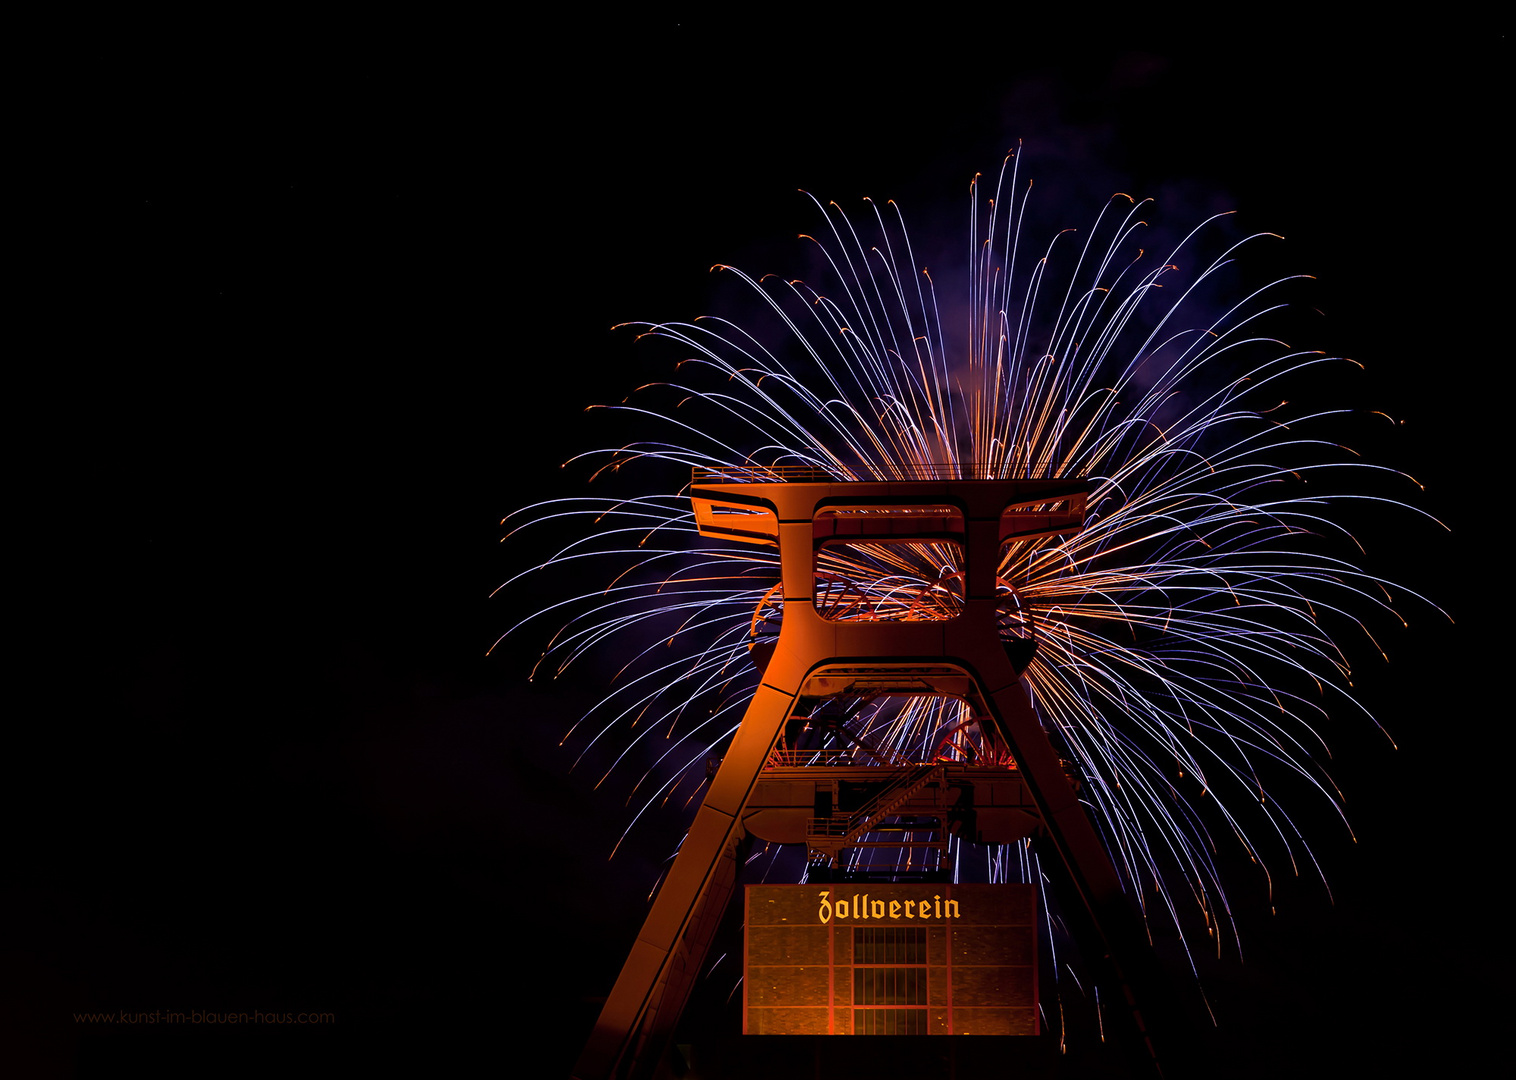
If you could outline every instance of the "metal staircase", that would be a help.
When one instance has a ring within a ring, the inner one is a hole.
[[[901,807],[929,785],[942,780],[945,767],[940,763],[929,763],[902,770],[863,807],[853,810],[839,810],[827,817],[812,818],[807,827],[807,843],[812,864],[836,865],[838,853],[845,848],[873,846],[946,850],[947,838],[941,814],[935,817],[934,837],[930,840],[899,840],[865,842],[860,838],[876,830]],[[889,831],[905,831],[894,825]]]

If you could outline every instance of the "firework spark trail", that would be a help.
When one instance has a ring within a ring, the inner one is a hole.
[[[839,479],[890,478],[896,469],[938,466],[965,478],[1083,478],[1092,484],[1084,530],[1071,537],[1010,542],[1001,561],[1002,584],[1039,644],[1025,677],[1040,718],[1082,777],[1081,793],[1133,898],[1186,934],[1183,895],[1198,909],[1216,950],[1237,938],[1217,856],[1226,835],[1267,874],[1269,857],[1321,874],[1292,814],[1268,789],[1284,777],[1290,798],[1309,792],[1342,814],[1341,797],[1319,764],[1334,709],[1352,701],[1338,627],[1372,640],[1365,619],[1394,611],[1389,584],[1333,551],[1357,543],[1339,512],[1349,499],[1407,509],[1350,479],[1400,473],[1360,461],[1329,434],[1342,410],[1292,411],[1287,398],[1302,377],[1341,360],[1291,348],[1267,329],[1286,305],[1274,296],[1292,277],[1252,290],[1217,317],[1188,321],[1242,251],[1278,237],[1258,232],[1228,245],[1176,290],[1182,264],[1227,215],[1206,219],[1153,266],[1136,246],[1145,202],[1114,196],[1085,237],[1059,232],[1025,275],[1015,269],[1030,195],[1008,157],[989,199],[972,183],[968,347],[954,363],[932,279],[916,265],[899,206],[866,202],[880,240],[869,245],[838,206],[812,198],[827,227],[815,244],[835,278],[835,291],[718,265],[760,299],[781,330],[769,339],[722,319],[639,325],[639,334],[682,350],[674,381],[647,384],[614,408],[644,419],[667,434],[600,453],[597,477],[643,460],[709,469],[803,465]],[[561,499],[526,508],[506,520],[514,531],[569,526],[581,534],[514,579],[556,568],[599,583],[522,621],[564,620],[538,662],[558,674],[610,640],[638,644],[619,681],[583,720],[591,729],[580,757],[602,742],[618,747],[617,763],[662,738],[627,801],[652,787],[633,822],[695,771],[730,732],[756,682],[747,650],[777,625],[778,555],[748,546],[713,547],[699,537],[687,499],[642,495],[627,499]],[[855,545],[820,552],[817,601],[831,618],[947,618],[962,597],[951,545]],[[850,714],[856,732],[896,751],[928,752],[969,721],[966,706],[894,701]],[[992,881],[1014,873],[1041,884],[1034,856],[989,863]]]

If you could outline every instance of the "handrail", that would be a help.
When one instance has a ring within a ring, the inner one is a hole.
[[[898,755],[881,752],[867,746],[859,747],[839,747],[822,749],[776,750],[770,754],[765,764],[765,768],[788,767],[841,767],[896,768],[922,763],[909,760]]]

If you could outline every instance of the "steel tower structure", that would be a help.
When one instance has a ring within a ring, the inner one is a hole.
[[[1147,1040],[1117,956],[1132,956],[1142,934],[1106,850],[1078,798],[1076,786],[1033,711],[1022,677],[1036,646],[1030,614],[1010,612],[1009,591],[999,576],[1002,550],[1012,542],[1076,534],[1082,528],[1088,485],[1080,480],[960,479],[961,466],[896,469],[888,478],[840,481],[807,469],[697,470],[690,492],[700,535],[779,548],[781,619],[777,641],[756,644],[752,653],[762,678],[573,1072],[577,1080],[653,1076],[663,1061],[677,1021],[736,885],[743,842],[751,835],[782,842],[806,842],[817,869],[935,785],[939,841],[948,827],[940,793],[950,767],[962,778],[976,769],[937,762],[877,762],[894,773],[868,807],[822,814],[820,797],[836,774],[777,752],[787,722],[840,695],[943,695],[967,701],[980,729],[981,781],[1000,784],[994,806],[971,838],[1000,843],[1034,832],[1054,849],[1064,873],[1065,905],[1082,917],[1086,951],[1108,960],[1127,1000],[1134,1041]],[[883,622],[827,602],[816,558],[827,546],[953,544],[961,560],[961,599],[949,617],[912,618],[908,611]]]

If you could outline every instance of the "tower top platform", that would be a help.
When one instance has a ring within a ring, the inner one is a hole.
[[[1036,479],[975,478],[961,473],[976,471],[975,465],[921,465],[877,467],[868,475],[839,478],[808,466],[745,466],[694,469],[690,491],[700,535],[758,544],[777,544],[782,524],[811,523],[815,542],[927,542],[965,537],[968,522],[998,522],[998,541],[1076,534],[1082,526],[1090,483],[1080,478]]]

